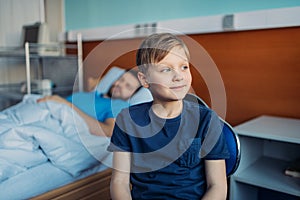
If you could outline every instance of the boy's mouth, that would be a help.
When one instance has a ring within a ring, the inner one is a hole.
[[[185,85],[181,85],[179,86],[174,86],[169,88],[173,90],[177,90],[181,89],[185,87]]]

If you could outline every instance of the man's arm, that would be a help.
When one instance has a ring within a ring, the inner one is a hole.
[[[87,124],[89,128],[90,133],[91,133],[94,135],[102,136],[111,137],[115,121],[115,119],[111,118],[106,119],[104,122],[101,122],[94,118],[86,114],[78,108],[73,104],[65,99],[57,95],[54,95],[50,96],[46,96],[42,98],[37,100],[37,102],[53,101],[67,105],[76,111],[84,120]]]
[[[227,181],[226,174],[225,161],[223,160],[205,160],[205,169],[207,184],[207,190],[205,194],[202,199],[203,200],[209,199],[220,200],[225,200],[227,195]]]

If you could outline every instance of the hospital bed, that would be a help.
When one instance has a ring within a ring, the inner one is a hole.
[[[106,150],[110,138],[101,137],[92,135],[88,132],[88,128],[83,119],[69,107],[55,102],[36,103],[36,99],[41,97],[38,95],[25,95],[21,102],[0,112],[0,199],[83,199],[110,199],[109,186],[111,171],[112,154]],[[98,93],[107,91],[112,82],[125,71],[116,67],[112,67],[101,80],[94,92]],[[152,100],[151,94],[146,89],[142,89],[133,96],[130,100],[130,104],[133,104]],[[83,105],[88,103],[82,99]]]

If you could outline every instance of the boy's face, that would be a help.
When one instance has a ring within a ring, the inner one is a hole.
[[[140,84],[137,78],[132,73],[128,72],[124,74],[112,85],[112,86],[110,89],[111,96],[113,99],[117,99],[128,100],[135,92],[140,86]]]
[[[139,74],[139,77],[142,84],[148,84],[151,92],[155,101],[174,101],[183,99],[188,92],[190,88],[192,79],[189,67],[189,63],[185,53],[183,49],[176,46],[166,57],[159,62],[148,68],[147,74],[145,75]]]

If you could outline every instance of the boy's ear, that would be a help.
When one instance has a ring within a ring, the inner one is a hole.
[[[148,82],[147,82],[145,74],[141,72],[138,72],[138,78],[140,82],[143,87],[148,88],[149,86]]]

